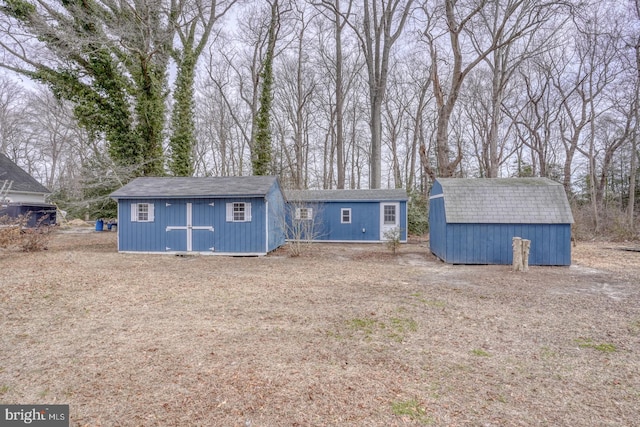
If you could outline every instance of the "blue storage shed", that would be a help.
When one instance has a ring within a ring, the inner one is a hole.
[[[285,190],[288,208],[287,221],[290,240],[313,240],[331,242],[379,242],[387,240],[385,233],[394,230],[400,233],[401,242],[407,242],[407,192],[402,189],[365,189],[361,190]],[[311,224],[312,232],[303,228],[302,233],[291,235],[291,230],[296,230],[296,224],[304,224],[305,222]]]
[[[571,226],[573,219],[570,207],[562,185],[546,178],[516,178],[470,179],[440,178],[435,181],[430,194],[429,218],[431,251],[445,262],[455,264],[512,264],[512,237],[520,237],[531,240],[529,265],[552,265],[567,266],[571,264]]]
[[[285,212],[283,195],[277,178],[265,176],[250,176],[246,177],[147,177],[137,178],[110,195],[118,202],[118,252],[173,253],[190,253],[251,256],[264,255],[285,243],[285,234],[283,224]]]

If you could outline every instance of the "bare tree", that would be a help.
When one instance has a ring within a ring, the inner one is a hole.
[[[562,13],[563,2],[543,2],[528,0],[518,0],[504,3],[497,1],[488,2],[488,8],[482,9],[481,32],[477,28],[469,29],[469,39],[480,55],[486,48],[481,38],[485,32],[496,45],[489,55],[485,56],[483,60],[490,73],[491,88],[489,97],[490,101],[486,113],[480,117],[486,117],[488,131],[484,143],[484,147],[487,170],[487,177],[494,178],[498,176],[498,169],[503,160],[505,146],[499,142],[509,138],[500,137],[499,130],[503,115],[503,102],[507,88],[514,74],[524,62],[542,52],[553,48],[553,36],[563,25],[568,15]],[[554,30],[539,31],[551,23]],[[499,17],[510,15],[508,25]]]
[[[370,152],[370,188],[380,188],[382,160],[381,154],[382,146],[382,107],[387,87],[387,82],[391,50],[401,35],[412,8],[413,0],[363,0],[362,19],[356,19],[357,15],[346,16],[335,8],[334,4],[327,1],[322,2],[347,18],[346,21],[356,34],[366,62],[368,79],[370,118],[370,133],[371,137]]]
[[[530,153],[531,176],[538,176],[555,178],[553,168],[556,158],[558,134],[558,118],[561,111],[561,100],[553,88],[551,66],[540,57],[528,62],[527,66],[519,70],[518,82],[520,83],[520,95],[514,98],[513,108],[503,110],[515,126],[516,137],[520,146],[526,146]],[[517,166],[518,175],[522,174],[522,158],[519,156]]]
[[[49,189],[53,189],[67,168],[71,168],[79,166],[72,158],[73,139],[79,135],[75,132],[78,126],[69,104],[60,99],[56,99],[46,88],[40,88],[37,92],[30,95],[29,102],[31,137],[39,149],[43,175],[43,182]],[[74,158],[80,153],[73,153]]]
[[[424,167],[432,179],[438,176],[453,176],[463,157],[462,147],[458,145],[456,154],[452,155],[449,140],[449,124],[464,82],[471,71],[483,61],[493,65],[492,94],[496,120],[494,127],[499,123],[500,102],[504,88],[514,69],[514,64],[510,64],[510,48],[517,40],[531,36],[538,30],[553,11],[558,2],[542,2],[531,0],[510,0],[503,2],[495,0],[466,1],[452,0],[426,1],[423,5],[423,10],[427,19],[424,34],[432,61],[431,75],[437,108],[437,130],[435,147],[438,167],[434,170],[429,161],[426,149],[421,148],[421,159]],[[490,149],[497,164],[498,151],[497,146]],[[470,45],[474,47],[472,54],[467,48]],[[493,138],[494,145],[496,141],[490,133],[486,138]],[[489,60],[489,55],[493,55],[493,59]],[[448,43],[441,43],[445,38]],[[446,64],[451,65],[443,69]]]
[[[25,111],[26,105],[25,101],[26,93],[16,82],[8,78],[2,78],[0,81],[0,152],[4,153],[15,161],[15,156],[11,155],[14,151],[14,147],[21,145],[24,133],[27,127],[27,120],[28,116]]]
[[[335,50],[334,55],[335,79],[335,110],[331,117],[335,117],[335,144],[337,176],[336,187],[339,189],[345,189],[346,170],[344,132],[345,87],[343,66],[344,62],[343,47],[343,30],[347,24],[347,20],[353,5],[353,1],[349,0],[346,7],[346,10],[343,15],[341,4],[341,0],[334,0],[330,3],[328,0],[315,4],[330,11],[330,19],[334,26],[334,43]]]
[[[633,47],[635,63],[635,77],[633,111],[635,121],[635,125],[631,141],[632,141],[630,158],[629,189],[629,198],[627,212],[629,225],[633,231],[635,228],[635,196],[637,176],[638,148],[638,140],[640,137],[640,33],[638,33],[633,40]],[[634,0],[634,9],[636,22],[640,22],[640,0]]]
[[[219,87],[213,84],[208,80],[202,79],[199,83],[196,114],[196,127],[197,137],[195,161],[196,176],[240,176],[244,174],[244,165],[248,162],[247,147],[244,139],[238,136],[240,131],[232,118],[232,109],[238,109],[237,105],[228,105]]]
[[[298,8],[294,11],[296,26],[292,33],[295,34],[295,42],[291,45],[296,47],[289,50],[289,54],[285,53],[281,56],[282,67],[281,71],[277,76],[280,83],[280,90],[277,101],[283,112],[282,116],[286,118],[287,126],[291,131],[291,137],[282,139],[291,139],[291,145],[285,144],[281,152],[284,157],[291,178],[290,183],[293,189],[304,189],[307,185],[309,143],[308,138],[311,113],[309,109],[316,85],[313,67],[305,48],[308,41],[308,28],[313,17],[305,9]]]

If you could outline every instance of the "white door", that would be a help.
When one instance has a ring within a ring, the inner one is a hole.
[[[395,229],[399,230],[400,224],[400,204],[396,202],[397,203],[380,203],[380,240],[389,240],[388,237],[385,237],[385,234]]]

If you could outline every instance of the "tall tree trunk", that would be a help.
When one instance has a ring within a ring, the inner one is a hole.
[[[631,160],[629,179],[629,198],[627,211],[629,227],[635,231],[635,197],[637,174],[638,146],[638,140],[640,132],[640,44],[640,35],[636,40],[635,48],[636,70],[635,95],[634,104],[635,124],[634,131],[632,135]],[[635,9],[637,22],[640,21],[640,0],[635,0]]]
[[[366,62],[368,77],[370,117],[370,132],[371,136],[370,157],[369,188],[381,188],[381,168],[382,128],[381,123],[382,105],[386,92],[390,54],[393,46],[402,32],[414,0],[365,0],[363,13],[362,30],[353,23],[348,23],[354,30],[359,40]],[[391,28],[395,21],[395,29]]]
[[[341,23],[340,0],[336,0],[334,13],[335,23],[335,42],[336,68],[335,91],[335,97],[336,105],[335,109],[336,115],[335,140],[337,175],[337,189],[344,189],[345,185],[346,165],[345,166],[344,127],[343,123],[344,105],[343,70],[342,35],[342,30],[344,22]]]
[[[262,85],[260,99],[260,106],[257,114],[256,125],[257,129],[255,143],[252,154],[253,175],[266,175],[273,172],[271,170],[272,148],[271,123],[270,117],[273,98],[273,71],[272,67],[278,29],[279,27],[279,11],[278,0],[274,0],[271,6],[271,17],[268,34],[268,43],[261,75],[262,79]]]
[[[496,49],[493,54],[492,93],[491,114],[489,118],[490,124],[487,138],[488,140],[489,154],[488,158],[489,162],[487,172],[488,178],[497,178],[499,166],[501,158],[498,146],[498,133],[501,116],[502,101],[504,88],[504,84],[503,79],[505,71],[503,65],[503,54],[502,49]]]
[[[194,164],[193,151],[195,146],[194,97],[194,86],[196,59],[191,46],[183,46],[184,52],[180,60],[177,71],[176,86],[174,94],[174,104],[172,116],[172,134],[169,141],[171,155],[169,166],[171,173],[175,176],[192,176],[194,172]]]

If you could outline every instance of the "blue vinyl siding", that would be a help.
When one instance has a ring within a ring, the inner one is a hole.
[[[264,199],[254,198],[234,198],[232,199],[219,199],[220,213],[216,218],[214,222],[215,227],[218,232],[214,233],[216,236],[216,252],[235,253],[266,253],[266,207]],[[251,221],[247,222],[226,222],[226,203],[232,203],[237,202],[251,203]]]
[[[456,264],[512,264],[512,237],[520,237],[531,240],[530,256],[529,261],[530,265],[571,265],[570,224],[446,224],[444,244],[446,248],[444,253],[436,249],[442,247],[441,235],[431,234],[431,246],[434,253],[446,262]]]
[[[431,251],[438,257],[444,260],[446,259],[446,245],[447,241],[445,236],[446,228],[444,198],[439,197],[429,199],[429,224],[430,246]],[[437,196],[442,194],[442,189],[439,183],[436,181],[433,186],[431,192],[431,196]]]
[[[380,241],[380,203],[399,203],[399,211],[400,227],[402,232],[401,241],[407,241],[407,202],[403,201],[366,201],[362,202],[356,201],[333,201],[304,203],[298,202],[288,205],[287,221],[291,224],[295,215],[295,208],[306,207],[313,209],[314,223],[315,227],[314,240],[323,241],[375,242]],[[341,211],[346,208],[351,209],[351,223],[342,223]]]

